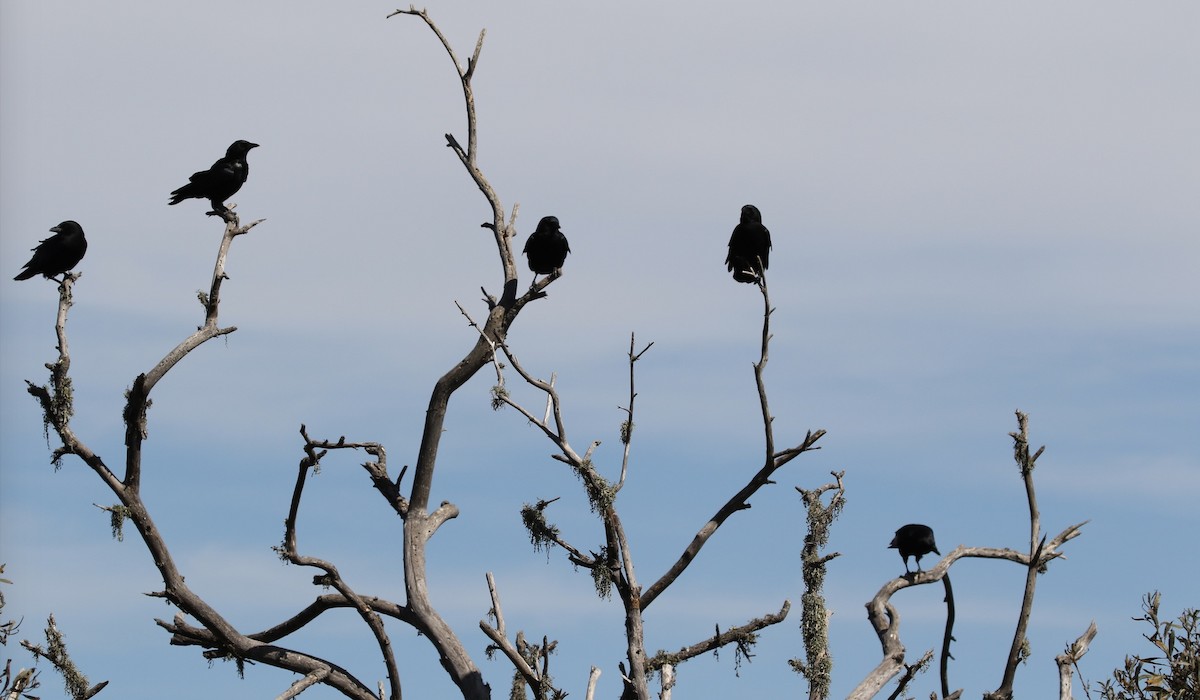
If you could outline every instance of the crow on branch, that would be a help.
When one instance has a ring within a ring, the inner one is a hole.
[[[228,212],[224,202],[240,190],[247,179],[249,170],[247,159],[248,152],[259,145],[243,140],[238,140],[229,146],[225,156],[217,160],[209,169],[194,173],[189,179],[189,183],[171,192],[170,205],[176,205],[187,198],[208,199],[215,213]]]
[[[747,204],[742,207],[739,224],[735,227],[729,241],[726,261],[727,269],[733,273],[734,280],[744,283],[757,283],[765,269],[769,268],[769,252],[772,246],[769,230],[763,225],[760,211],[756,206]]]
[[[928,526],[920,524],[907,524],[897,530],[889,548],[897,548],[904,561],[906,574],[910,573],[908,566],[908,558],[914,555],[918,572],[920,572],[920,561],[922,556],[931,552],[940,555],[935,542],[933,530]]]
[[[570,249],[567,239],[560,229],[559,220],[554,216],[546,216],[540,220],[536,229],[528,238],[523,250],[527,257],[530,270],[537,274],[550,275],[560,270]]]
[[[43,240],[33,249],[33,254],[22,270],[14,279],[18,281],[29,279],[39,274],[48,279],[71,270],[82,260],[87,249],[87,242],[82,227],[76,222],[69,219],[50,229],[55,235]]]

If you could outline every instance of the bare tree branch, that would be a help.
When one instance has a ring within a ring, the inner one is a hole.
[[[1095,621],[1093,620],[1086,631],[1071,644],[1067,646],[1063,653],[1055,657],[1060,679],[1059,700],[1073,700],[1073,690],[1072,667],[1077,665],[1079,661],[1087,652],[1098,631]]]
[[[493,574],[489,571],[486,575],[489,592],[492,600],[492,607],[491,611],[496,621],[495,628],[488,624],[486,620],[481,620],[479,624],[480,628],[493,642],[498,649],[506,656],[530,687],[537,688],[541,685],[542,677],[536,669],[532,667],[520,653],[515,645],[507,639],[503,613]]]
[[[586,693],[585,700],[594,700],[595,688],[602,671],[598,667],[592,666],[590,670]]]
[[[666,665],[677,666],[684,661],[713,651],[729,644],[738,644],[745,650],[756,641],[756,633],[765,628],[783,621],[790,610],[790,602],[785,600],[779,611],[752,620],[743,625],[722,632],[718,629],[714,635],[700,642],[682,648],[674,652],[659,651],[646,662],[647,670],[657,670]]]
[[[956,615],[952,584],[948,571],[943,578],[947,611],[943,641],[943,646],[939,666],[939,673],[943,698],[948,698],[950,695],[948,673],[949,660],[953,657],[950,650],[951,644],[954,640],[953,631]]]
[[[352,604],[368,627],[376,641],[386,668],[390,684],[390,694],[392,698],[400,698],[402,694],[399,673],[393,648],[380,617],[350,586],[332,563],[315,557],[300,555],[298,547],[296,529],[302,494],[309,470],[317,468],[325,450],[318,452],[318,444],[311,440],[302,425],[301,432],[306,441],[304,448],[305,456],[300,462],[288,516],[285,522],[285,537],[279,552],[284,559],[295,565],[318,568],[325,573],[314,578],[314,584],[333,588]],[[385,454],[380,446],[373,443],[365,447],[379,455]],[[322,669],[321,678],[328,677],[328,671]]]
[[[318,683],[328,676],[328,670],[324,669],[320,669],[307,675],[293,683],[288,690],[276,697],[276,700],[289,700],[297,696],[309,687]]]
[[[1028,415],[1016,410],[1019,431],[1010,434],[1014,441],[1014,458],[1020,470],[1025,488],[1030,518],[1030,555],[1022,604],[1012,642],[1004,669],[1001,685],[993,693],[984,695],[985,700],[1010,700],[1017,667],[1027,649],[1026,631],[1031,614],[1039,569],[1040,552],[1045,545],[1045,539],[1040,533],[1040,516],[1033,479],[1033,473],[1036,461],[1046,448],[1040,447],[1034,454],[1030,454],[1028,436]]]
[[[897,687],[889,697],[889,700],[894,700],[902,695],[907,687],[911,682],[927,665],[931,661],[933,654],[933,650],[927,650],[924,655],[913,664],[904,664],[904,673],[898,682]]]
[[[46,643],[45,648],[22,639],[21,645],[37,659],[46,659],[62,677],[68,693],[73,700],[88,700],[96,695],[108,685],[108,680],[92,685],[87,678],[78,668],[67,651],[64,636],[58,628],[54,616],[50,614],[44,632]]]
[[[672,690],[675,684],[675,678],[674,667],[670,664],[664,664],[660,669],[661,687],[660,700],[671,700],[671,696]]]
[[[670,585],[682,574],[717,530],[730,516],[739,511],[750,508],[749,500],[761,487],[774,482],[770,479],[777,470],[804,452],[817,449],[815,443],[825,434],[824,430],[809,431],[801,444],[776,453],[774,446],[773,419],[769,410],[764,374],[771,336],[769,323],[772,312],[765,277],[760,275],[759,285],[764,301],[764,308],[760,359],[754,366],[754,372],[764,424],[765,440],[765,463],[747,485],[725,503],[700,529],[672,566],[641,595],[641,608],[645,609]]]
[[[205,311],[204,325],[169,352],[150,372],[139,375],[129,392],[125,411],[126,429],[126,472],[123,480],[117,479],[104,463],[71,429],[70,379],[66,370],[71,365],[66,340],[66,309],[71,305],[71,276],[66,276],[60,287],[60,300],[56,328],[59,338],[59,360],[48,367],[52,374],[52,387],[40,387],[28,382],[28,390],[42,405],[49,429],[53,429],[64,445],[55,452],[56,460],[67,454],[75,454],[91,467],[120,501],[119,514],[133,522],[163,579],[164,589],[157,594],[200,623],[200,628],[187,624],[182,615],[177,615],[174,623],[157,622],[174,635],[173,643],[189,639],[210,649],[218,656],[244,661],[255,661],[305,675],[325,669],[329,672],[323,682],[351,698],[374,698],[373,693],[349,673],[317,657],[269,645],[244,635],[187,586],[161,534],[154,523],[140,493],[142,444],[146,437],[146,415],[151,389],[185,356],[208,340],[233,332],[234,327],[222,328],[218,325],[220,290],[226,276],[225,265],[232,240],[253,228],[259,221],[241,227],[238,217],[230,210],[221,214],[225,227],[208,293],[199,295]]]
[[[653,341],[645,346],[642,350],[635,353],[635,334],[631,333],[630,347],[628,355],[629,359],[629,379],[630,395],[628,407],[620,407],[627,415],[626,420],[622,423],[620,431],[620,439],[623,446],[623,453],[620,476],[614,488],[614,493],[620,491],[625,482],[628,470],[631,442],[634,426],[634,404],[637,394],[635,388],[635,363],[654,345]]]

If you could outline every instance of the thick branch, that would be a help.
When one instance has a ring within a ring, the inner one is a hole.
[[[1072,700],[1073,694],[1072,667],[1077,666],[1079,661],[1087,652],[1098,630],[1094,619],[1086,631],[1071,644],[1066,649],[1063,653],[1055,657],[1056,664],[1059,672],[1060,683],[1059,700]]]

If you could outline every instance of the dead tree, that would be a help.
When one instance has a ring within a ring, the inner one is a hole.
[[[472,81],[483,47],[483,31],[465,65],[428,14],[411,7],[391,14],[417,16],[442,44],[458,76],[465,104],[467,135],[465,145],[450,133],[445,141],[489,204],[493,216],[480,227],[490,231],[499,264],[499,296],[484,292],[487,313],[468,352],[434,383],[410,480],[407,466],[394,477],[388,468],[386,447],[378,442],[315,438],[301,425],[302,451],[278,554],[289,563],[314,569],[313,584],[330,590],[265,630],[244,630],[189,587],[142,494],[143,479],[154,478],[153,465],[142,463],[153,391],[160,381],[196,348],[238,329],[218,323],[227,260],[234,240],[252,230],[261,220],[243,226],[234,208],[217,213],[225,225],[208,291],[199,295],[204,321],[148,370],[134,377],[126,395],[124,471],[116,470],[74,430],[67,321],[76,275],[66,275],[60,286],[56,325],[59,357],[51,364],[49,385],[28,384],[28,392],[40,402],[48,432],[62,441],[51,457],[57,465],[66,455],[75,455],[101,479],[117,500],[109,509],[117,531],[125,520],[133,524],[162,578],[163,588],[153,593],[179,611],[172,620],[157,620],[175,645],[200,647],[204,657],[278,668],[301,676],[278,696],[288,699],[319,683],[357,700],[402,697],[400,670],[384,621],[391,619],[412,627],[437,650],[441,664],[464,699],[486,700],[492,692],[458,634],[435,610],[429,595],[426,572],[426,547],[442,525],[459,514],[452,502],[432,503],[438,452],[448,405],[454,393],[502,352],[529,383],[547,393],[555,421],[538,423],[560,450],[559,459],[577,471],[602,522],[606,542],[600,553],[585,553],[556,538],[571,560],[592,570],[598,587],[615,587],[625,609],[628,668],[624,670],[626,696],[649,700],[646,677],[659,669],[732,643],[746,651],[758,630],[785,618],[788,602],[778,611],[667,653],[649,656],[644,649],[643,612],[680,576],[726,519],[749,506],[749,498],[780,468],[814,446],[824,431],[811,431],[798,446],[777,451],[763,377],[769,341],[770,302],[765,284],[760,285],[765,308],[760,359],[754,366],[765,433],[764,459],[758,473],[701,527],[675,563],[643,589],[635,574],[631,543],[627,539],[614,502],[629,469],[629,440],[633,425],[633,366],[641,354],[630,350],[630,400],[623,434],[626,448],[618,482],[610,483],[590,461],[594,445],[581,455],[567,441],[556,390],[520,369],[506,342],[509,329],[527,303],[546,297],[545,289],[559,278],[557,270],[519,293],[514,237],[517,206],[508,211],[477,163],[476,113]],[[362,465],[387,507],[400,516],[403,547],[403,604],[357,590],[332,561],[305,552],[297,534],[308,477],[331,451],[360,450],[370,458]],[[377,646],[388,683],[374,690],[337,662],[288,646],[289,637],[323,615],[346,608],[359,617]],[[519,677],[540,698],[566,695],[551,686],[547,660],[555,644],[544,636],[540,645],[507,635],[498,589],[489,578],[493,622],[480,622],[482,630],[512,663]],[[599,672],[593,671],[587,693],[592,696]]]
[[[466,111],[467,145],[446,133],[445,142],[489,204],[492,220],[483,223],[497,252],[499,295],[484,293],[487,315],[481,322],[471,321],[477,336],[468,351],[433,384],[412,475],[406,465],[394,477],[388,468],[387,449],[379,442],[314,437],[301,425],[302,449],[279,553],[289,563],[314,569],[313,584],[330,590],[272,626],[256,631],[243,630],[189,587],[142,496],[142,480],[154,477],[152,465],[142,464],[152,395],[157,384],[196,348],[238,329],[218,323],[226,264],[233,242],[263,220],[243,225],[233,208],[218,213],[225,224],[208,290],[200,295],[203,323],[131,382],[126,397],[124,467],[115,469],[74,430],[67,320],[77,275],[68,273],[60,284],[55,326],[58,351],[47,386],[28,382],[28,391],[40,404],[48,432],[62,442],[51,454],[55,464],[74,454],[106,485],[117,501],[109,509],[116,529],[124,520],[132,523],[164,583],[154,594],[179,610],[171,621],[157,620],[175,645],[200,647],[204,657],[272,667],[301,676],[278,696],[291,699],[317,683],[356,700],[399,699],[402,695],[400,668],[385,623],[390,620],[412,627],[435,648],[444,669],[465,700],[489,700],[492,691],[462,640],[432,605],[427,582],[426,550],[434,535],[460,512],[451,501],[432,502],[438,452],[449,401],[463,385],[490,363],[497,370],[494,404],[513,407],[557,447],[555,457],[578,477],[599,523],[603,543],[596,552],[577,547],[544,517],[552,499],[525,508],[523,515],[534,543],[560,549],[570,563],[588,570],[600,595],[615,593],[623,607],[626,650],[622,666],[623,698],[650,700],[649,678],[661,671],[666,698],[680,663],[730,645],[746,656],[761,630],[785,619],[791,604],[785,600],[778,611],[724,629],[714,620],[714,634],[667,651],[647,653],[644,612],[680,578],[719,529],[733,514],[750,508],[750,499],[793,459],[816,448],[824,430],[810,430],[794,447],[777,448],[764,376],[770,342],[771,304],[764,276],[757,282],[764,303],[759,360],[752,365],[763,426],[763,451],[755,474],[702,524],[671,565],[643,583],[636,573],[634,551],[619,514],[618,493],[636,479],[630,459],[635,412],[635,365],[651,345],[638,350],[632,336],[629,351],[629,400],[620,432],[624,447],[620,465],[597,466],[592,460],[598,440],[579,452],[568,439],[560,397],[554,385],[526,370],[506,341],[512,324],[527,304],[546,297],[546,288],[561,277],[557,270],[519,293],[515,241],[517,206],[507,209],[477,163],[476,113],[472,80],[483,49],[483,31],[465,65],[426,11],[409,8],[391,14],[417,16],[442,44],[460,81]],[[403,563],[403,604],[358,590],[330,560],[305,552],[297,534],[308,477],[331,451],[356,450],[369,456],[362,465],[387,507],[400,517]],[[1026,417],[1019,413],[1020,433],[1012,433],[1030,508],[1032,545],[1027,553],[1004,549],[958,547],[930,570],[889,581],[868,605],[868,616],[883,646],[883,660],[850,697],[872,697],[904,668],[909,679],[917,666],[906,666],[893,595],[906,587],[944,580],[953,563],[965,557],[1005,559],[1028,568],[1025,597],[1000,686],[988,698],[1008,698],[1023,644],[1037,577],[1083,525],[1070,526],[1049,542],[1042,534],[1031,472],[1040,453],[1029,454]],[[351,610],[376,644],[388,685],[373,689],[337,662],[287,645],[290,637],[326,613]],[[556,643],[545,635],[531,642],[523,633],[509,634],[496,581],[489,576],[490,620],[480,621],[480,629],[512,664],[518,685],[532,690],[536,698],[561,698],[567,694],[553,685],[548,661]],[[546,398],[547,411],[540,417],[513,399],[504,387],[504,363]],[[809,650],[807,669],[815,673],[823,655],[819,644]],[[837,555],[817,557],[818,535],[811,553],[814,567]],[[593,668],[586,694],[592,698],[599,672]],[[819,605],[811,613],[824,617]]]

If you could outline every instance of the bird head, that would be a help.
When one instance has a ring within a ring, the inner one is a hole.
[[[259,144],[254,143],[244,140],[237,140],[229,146],[226,153],[227,157],[244,157],[248,152],[250,150],[259,146]]]
[[[556,216],[546,216],[541,219],[538,224],[537,229],[538,232],[554,232],[560,230],[560,223]]]
[[[753,205],[747,204],[742,207],[740,221],[745,224],[748,223],[755,223],[762,224],[762,219],[761,214],[758,208]]]
[[[72,220],[67,220],[50,229],[51,232],[58,233],[72,234],[82,230],[80,225],[76,222]]]

